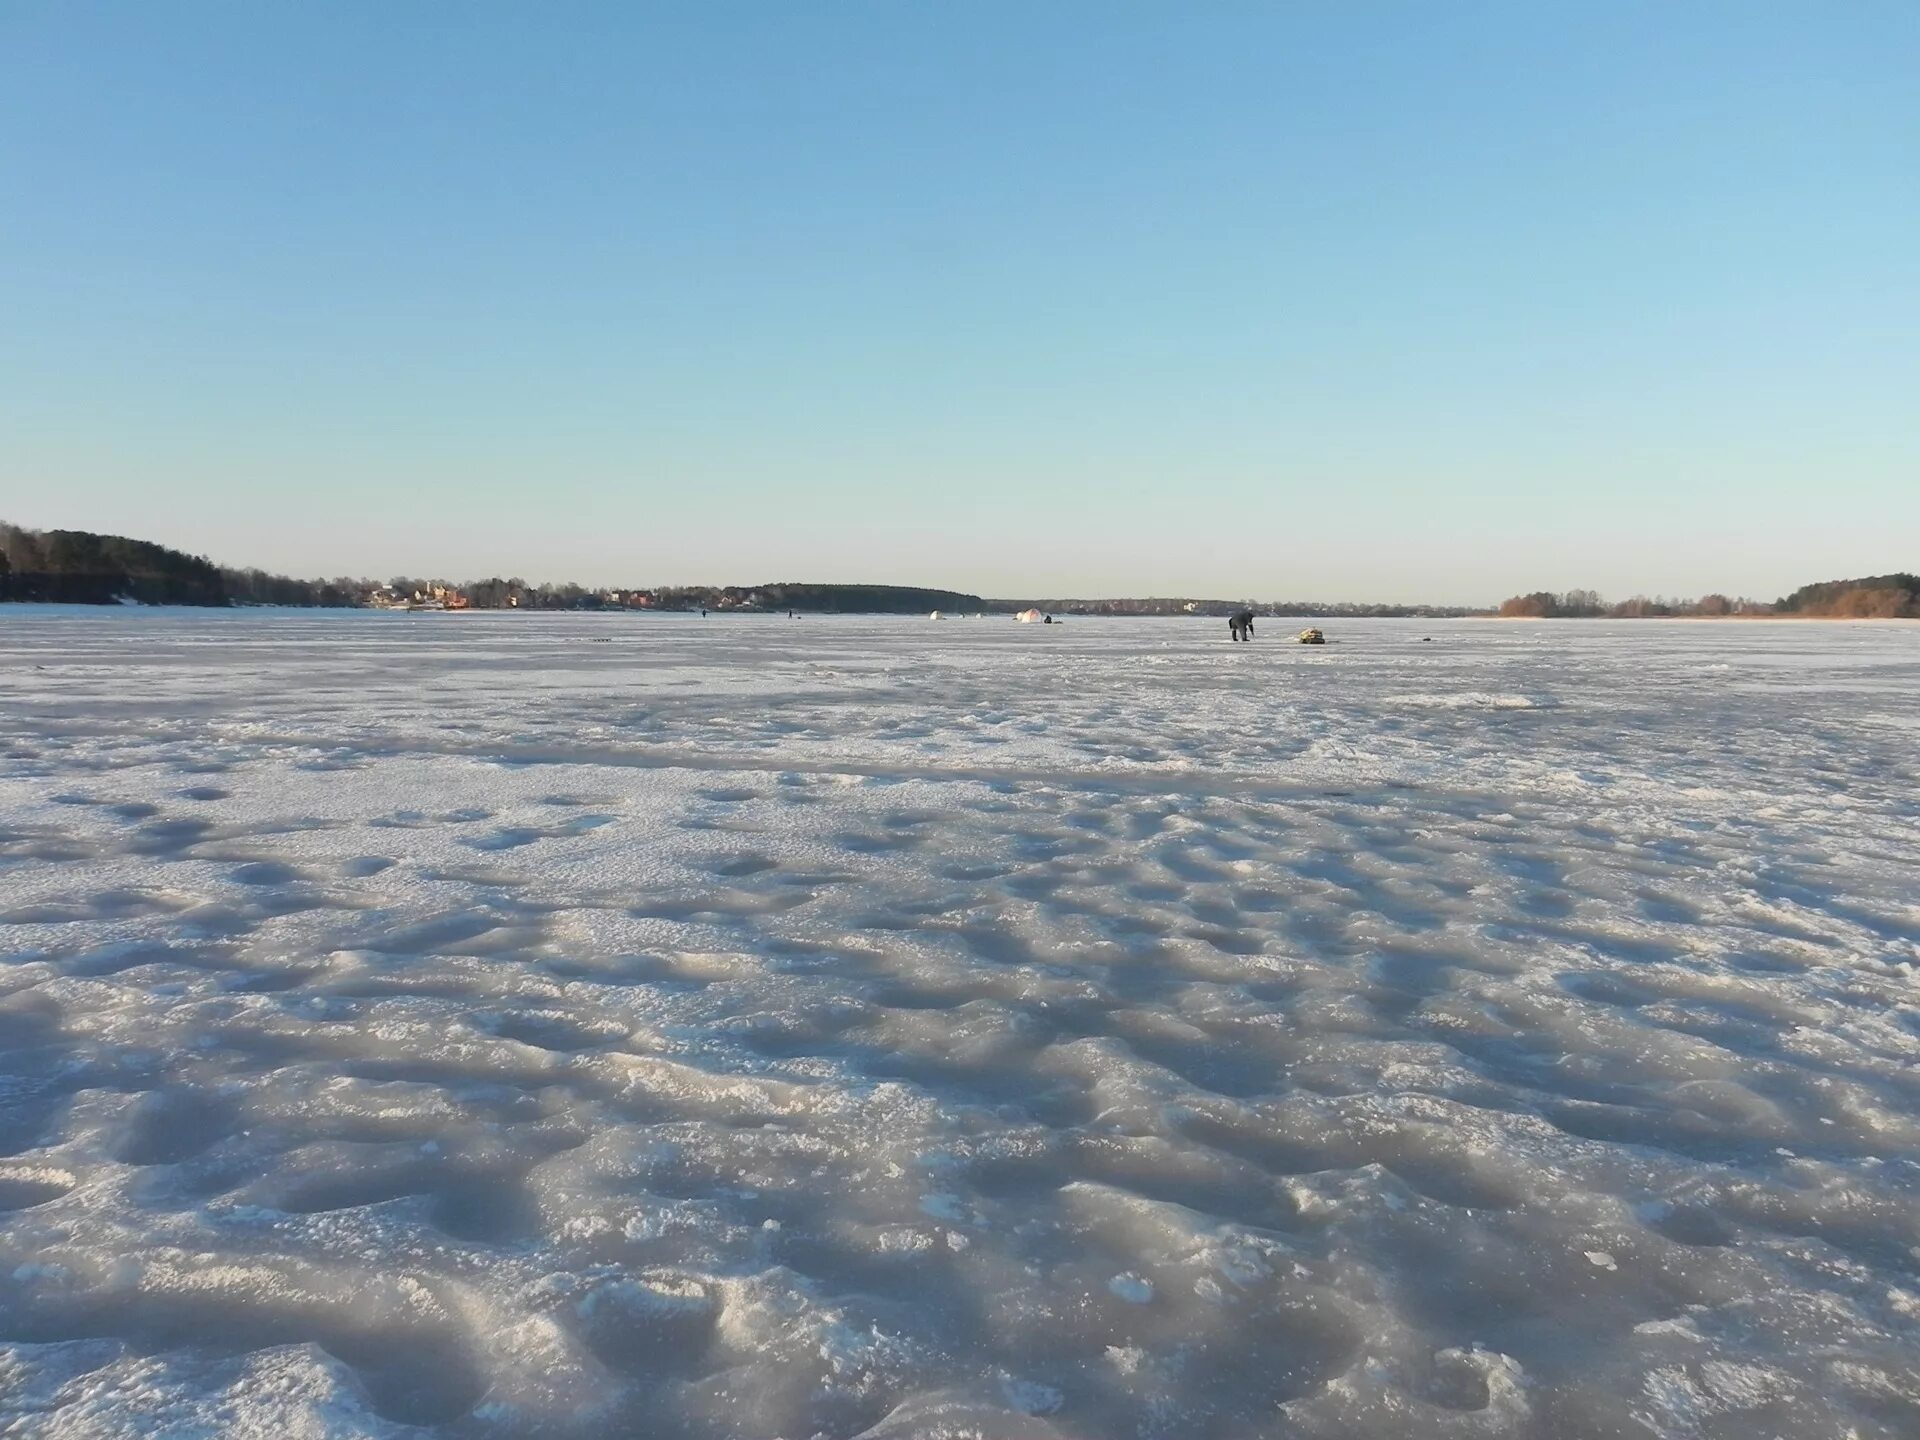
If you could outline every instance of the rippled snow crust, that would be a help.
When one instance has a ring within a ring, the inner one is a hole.
[[[1217,622],[332,615],[6,610],[0,627],[0,1429],[19,1436],[846,1437],[1914,1437],[1920,1425],[1920,626],[1761,623],[1334,623],[1327,648],[1231,643]]]

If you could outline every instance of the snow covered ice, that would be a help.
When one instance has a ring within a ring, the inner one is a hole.
[[[803,1437],[1914,1437],[1920,1409],[1920,627],[1876,624],[1334,622],[1328,647],[1228,643],[1223,622],[691,617],[0,611],[0,1431],[16,1436]]]

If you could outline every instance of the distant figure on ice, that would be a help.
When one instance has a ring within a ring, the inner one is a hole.
[[[1253,634],[1254,611],[1242,608],[1229,616],[1230,638],[1234,641],[1251,641]]]

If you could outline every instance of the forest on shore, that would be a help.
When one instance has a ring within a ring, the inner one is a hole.
[[[1572,590],[1560,593],[1542,591],[1511,597],[1500,605],[1498,615],[1510,618],[1644,618],[1758,616],[1858,619],[1920,619],[1920,576],[1903,572],[1879,576],[1821,582],[1805,585],[1772,603],[1714,593],[1688,600],[1641,596],[1610,603],[1591,590]]]

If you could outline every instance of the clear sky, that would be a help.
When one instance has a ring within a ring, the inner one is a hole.
[[[1190,594],[1482,602],[1532,588],[1776,594],[1803,581],[1920,566],[1920,3],[1910,0],[1383,3],[904,3],[197,3],[0,0],[0,519],[127,533],[293,574],[509,574],[593,582],[916,581],[999,594]]]

